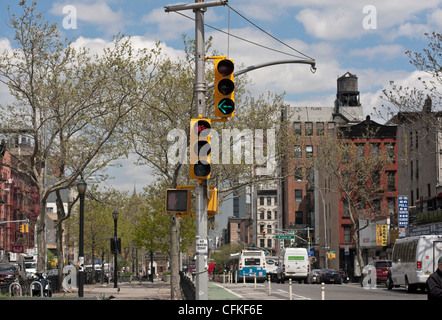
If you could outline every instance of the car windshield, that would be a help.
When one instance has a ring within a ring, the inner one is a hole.
[[[14,266],[10,265],[0,265],[0,271],[9,271],[13,272],[15,270]]]
[[[391,261],[379,261],[376,263],[376,267],[387,267],[387,268],[391,267]]]

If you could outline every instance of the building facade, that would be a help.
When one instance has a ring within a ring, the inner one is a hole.
[[[338,198],[339,222],[339,246],[336,251],[336,258],[339,263],[339,269],[344,270],[350,278],[360,275],[355,256],[355,243],[353,237],[355,224],[351,220],[359,219],[359,228],[366,225],[368,226],[359,232],[359,244],[362,250],[362,255],[365,264],[374,259],[389,259],[391,251],[388,236],[385,242],[380,243],[378,238],[380,230],[379,226],[385,226],[386,231],[389,235],[391,227],[397,227],[398,208],[397,204],[399,184],[398,163],[397,125],[382,125],[372,121],[368,115],[366,120],[354,125],[342,126],[338,128],[338,137],[342,142],[352,146],[356,157],[367,157],[374,160],[364,163],[371,163],[370,168],[361,168],[365,173],[363,184],[355,194],[353,201],[357,206],[357,211],[351,215],[346,197],[341,194]]]
[[[28,177],[20,173],[17,168],[19,164],[17,159],[10,151],[6,151],[1,159],[0,172],[0,247],[4,257],[9,253],[27,253],[29,249],[33,249],[35,242],[35,226],[37,218],[39,214],[39,196],[36,188]]]
[[[257,247],[263,248],[269,252],[277,252],[278,245],[275,236],[278,230],[278,201],[277,192],[276,188],[271,190],[258,190],[257,193],[256,205],[257,211],[257,228],[256,232],[257,236]]]
[[[442,228],[442,116],[442,112],[436,112],[432,110],[432,99],[427,98],[421,111],[405,112],[400,112],[389,121],[398,126],[398,147],[399,195],[408,197],[409,213],[409,227],[401,231],[401,236],[407,235],[412,236],[424,234],[442,234]]]

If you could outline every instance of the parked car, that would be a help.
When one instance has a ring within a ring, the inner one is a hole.
[[[313,269],[310,275],[309,282],[310,283],[317,284],[315,283],[320,283],[320,279],[321,269]]]
[[[370,262],[369,262],[367,266],[373,266],[376,270],[376,282],[378,283],[382,283],[387,281],[388,276],[388,272],[392,265],[392,264],[391,260],[374,260]],[[368,275],[364,272],[363,271],[361,279],[365,279],[363,278]]]
[[[322,269],[319,274],[320,278],[320,283],[324,282],[325,283],[334,283],[341,284],[342,282],[342,276],[339,271],[332,269]]]
[[[9,263],[0,263],[0,283],[11,283],[15,280],[13,279],[19,278],[20,274],[18,269],[16,265]]]
[[[374,260],[374,266],[376,267],[377,283],[384,282],[387,280],[388,272],[392,265],[392,261],[390,260],[376,260],[375,262]]]

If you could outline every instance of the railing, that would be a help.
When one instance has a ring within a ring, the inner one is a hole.
[[[422,212],[417,215],[416,224],[420,225],[422,224],[433,223],[442,222],[442,210],[435,210],[437,211]]]
[[[186,300],[195,300],[195,286],[191,278],[188,277],[184,272],[180,272],[180,286],[184,296],[185,301]]]

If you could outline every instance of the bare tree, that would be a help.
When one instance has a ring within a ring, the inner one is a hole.
[[[393,160],[384,148],[380,149],[377,145],[370,143],[370,139],[376,136],[378,131],[374,125],[368,125],[356,136],[350,136],[347,132],[348,128],[342,128],[336,132],[323,137],[318,149],[317,162],[317,167],[323,176],[331,179],[332,191],[336,192],[336,199],[341,200],[344,205],[345,216],[349,217],[351,221],[353,239],[360,268],[364,267],[359,239],[359,232],[369,225],[365,223],[361,225],[359,221],[374,221],[379,217],[388,215],[387,207],[381,205],[386,189],[386,171]]]
[[[40,213],[37,220],[38,272],[43,272],[46,247],[44,232],[45,228],[46,202],[50,193],[70,187],[81,173],[85,172],[89,166],[104,168],[110,161],[119,157],[127,151],[126,144],[120,142],[119,136],[114,134],[125,118],[154,88],[155,57],[159,51],[133,50],[129,39],[121,35],[114,37],[113,42],[99,55],[92,55],[85,49],[74,49],[68,41],[62,40],[55,24],[50,25],[36,10],[36,1],[29,6],[26,1],[21,1],[22,14],[18,17],[11,14],[10,26],[15,32],[16,49],[11,52],[5,51],[0,56],[0,81],[8,86],[14,101],[12,105],[3,108],[2,115],[5,124],[14,129],[25,129],[32,138],[33,144],[26,154],[20,157],[20,171],[28,176],[37,187],[40,198]]]

